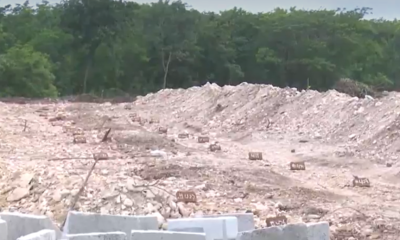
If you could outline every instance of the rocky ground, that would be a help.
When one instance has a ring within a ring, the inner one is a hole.
[[[267,85],[243,84],[235,87],[229,86],[222,87],[212,84],[188,89],[166,90],[144,96],[132,103],[117,104],[73,103],[63,102],[51,104],[22,104],[0,103],[0,208],[4,210],[47,215],[59,224],[63,221],[94,162],[93,153],[108,153],[109,159],[98,162],[76,206],[75,210],[117,214],[152,214],[158,216],[161,227],[165,227],[165,219],[197,215],[253,211],[258,227],[265,227],[265,219],[270,216],[284,215],[292,222],[330,221],[333,239],[400,239],[400,187],[397,183],[400,178],[400,167],[397,163],[400,147],[400,94],[391,93],[381,99],[357,99],[334,91],[322,92],[277,88]],[[176,203],[175,194],[177,190],[193,190],[197,195],[198,203]],[[354,176],[370,178],[371,187],[352,187]],[[289,162],[305,161],[306,171],[290,171]],[[248,160],[248,152],[262,152],[263,160]],[[88,143],[73,143],[74,135],[83,134]],[[221,146],[221,151],[212,152],[208,147],[212,142]],[[211,143],[198,143],[197,136],[208,136]],[[102,142],[103,136],[111,128],[108,141]],[[159,133],[159,127],[167,129],[167,133]],[[178,138],[183,133],[189,134],[187,138]]]

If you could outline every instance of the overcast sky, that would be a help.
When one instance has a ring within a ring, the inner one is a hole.
[[[297,8],[314,9],[326,8],[331,9],[342,8],[353,9],[357,7],[369,7],[373,8],[373,14],[367,18],[378,18],[393,19],[395,18],[400,19],[400,0],[268,0],[270,1],[262,0],[182,0],[194,8],[200,11],[219,11],[233,8],[234,6],[253,12],[267,12],[272,10],[277,7],[288,8],[295,5]],[[0,0],[0,6],[3,6],[7,4],[19,3],[23,3],[25,0]],[[150,0],[136,0],[136,2],[145,3],[154,2]],[[40,0],[30,0],[31,5],[42,1]],[[48,0],[52,3],[59,2],[59,0]]]

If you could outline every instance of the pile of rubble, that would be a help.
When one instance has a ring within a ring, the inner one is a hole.
[[[335,144],[344,143],[358,152],[363,151],[365,156],[378,160],[397,159],[395,155],[400,150],[397,146],[400,139],[400,135],[396,132],[400,126],[400,93],[393,92],[380,99],[374,99],[369,96],[361,99],[331,90],[322,93],[311,90],[298,91],[294,88],[287,88],[283,89],[267,85],[251,84],[243,83],[237,86],[228,86],[220,87],[215,84],[207,84],[201,87],[193,87],[186,90],[181,89],[177,90],[166,89],[154,94],[149,94],[139,99],[134,103],[138,106],[165,106],[157,109],[159,116],[166,116],[162,119],[172,124],[187,122],[193,122],[205,129],[217,132],[243,131],[241,132],[265,131],[282,134],[294,134],[324,143]]]

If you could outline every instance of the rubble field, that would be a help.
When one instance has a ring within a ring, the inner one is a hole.
[[[62,223],[76,196],[80,196],[74,208],[78,211],[128,215],[156,215],[161,228],[165,228],[165,219],[222,213],[253,212],[256,216],[256,227],[266,227],[265,218],[284,214],[290,223],[329,221],[333,239],[398,239],[400,232],[400,167],[397,163],[400,149],[400,94],[392,92],[380,99],[367,98],[363,99],[353,98],[333,90],[322,93],[310,90],[300,92],[295,89],[243,83],[237,86],[220,86],[208,83],[204,86],[185,89],[167,89],[141,97],[131,103],[79,103],[63,102],[42,104],[37,102],[24,104],[0,103],[0,210],[5,211],[18,211],[24,213],[45,214],[58,224]],[[178,190],[190,190],[196,193],[197,203],[177,203],[175,195]],[[106,153],[109,158],[97,162],[82,194],[78,193],[95,161],[92,154]],[[290,171],[289,163],[304,160],[306,170]],[[352,186],[355,177],[370,179],[370,187]],[[249,160],[249,152],[262,152],[262,160]],[[209,137],[209,142],[199,143],[198,136]],[[210,145],[219,145],[221,150],[211,151]],[[79,141],[79,136],[84,136],[86,143],[73,142]],[[108,138],[103,137],[111,129]]]

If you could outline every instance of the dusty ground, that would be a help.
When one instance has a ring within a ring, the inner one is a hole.
[[[397,163],[400,139],[399,94],[391,93],[382,99],[357,99],[332,91],[321,93],[310,91],[298,92],[294,89],[281,89],[263,85],[243,84],[236,87],[220,87],[213,84],[184,90],[165,90],[142,97],[131,104],[92,103],[18,104],[0,103],[0,209],[47,215],[60,224],[93,163],[92,153],[107,152],[110,159],[98,163],[75,209],[79,210],[115,214],[153,214],[158,216],[161,226],[165,218],[221,213],[253,211],[257,216],[257,227],[265,227],[265,217],[281,214],[286,215],[290,222],[330,221],[333,239],[400,239],[400,187],[397,183],[400,178],[400,167]],[[176,190],[194,190],[198,198],[198,204],[175,204],[174,199]],[[197,136],[208,136],[223,149],[219,152],[209,152],[209,143],[197,143]],[[370,178],[371,187],[363,188],[351,186],[353,175]],[[73,144],[73,131],[82,129],[88,142],[84,144]],[[306,171],[289,171],[289,162],[302,160],[306,163]],[[262,152],[264,161],[248,161],[248,152]],[[101,140],[109,127],[111,140],[102,144]],[[142,123],[132,121],[132,113],[142,118]],[[158,134],[159,127],[168,128],[168,134]],[[188,139],[177,138],[179,133],[189,133]],[[157,183],[150,187],[145,185]]]

